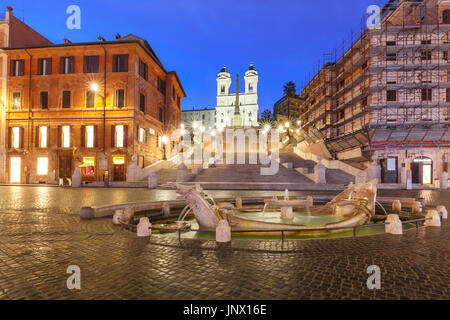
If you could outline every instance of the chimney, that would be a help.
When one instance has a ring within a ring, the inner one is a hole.
[[[65,38],[64,40],[64,44],[72,44],[72,42],[68,39]]]
[[[6,21],[10,21],[11,19],[12,16],[13,18],[13,8],[10,6],[5,7],[7,8],[7,11],[5,15],[5,19]]]
[[[99,40],[97,41],[104,42],[105,42],[105,39],[103,37],[99,36],[97,39]]]
[[[121,38],[121,36],[118,32],[116,35],[116,40],[122,39]]]

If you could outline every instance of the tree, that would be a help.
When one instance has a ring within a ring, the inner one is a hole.
[[[287,96],[291,96],[290,97],[295,95],[296,93],[296,85],[291,80],[284,85],[283,93]]]
[[[266,121],[271,121],[273,120],[272,113],[269,109],[265,109],[262,113],[261,118],[261,120]]]

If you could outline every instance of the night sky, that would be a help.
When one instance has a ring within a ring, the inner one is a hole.
[[[349,45],[352,31],[359,36],[361,29],[361,22],[369,5],[374,4],[383,5],[385,0],[324,0],[320,1],[268,0],[230,0],[226,1],[208,0],[81,0],[1,0],[0,7],[4,13],[6,5],[13,6],[15,16],[22,20],[24,7],[25,22],[54,43],[62,43],[65,37],[74,42],[95,41],[100,34],[107,40],[114,40],[117,32],[124,36],[131,33],[148,40],[167,70],[176,70],[189,98],[183,99],[183,109],[214,107],[216,102],[216,75],[225,64],[233,77],[232,93],[235,87],[234,80],[236,72],[243,76],[250,63],[254,63],[259,75],[259,104],[261,113],[266,108],[272,109],[273,105],[282,95],[283,84],[290,80],[300,86],[317,65],[324,52],[334,52],[338,47],[338,53],[342,53],[342,41]],[[66,12],[67,7],[73,3],[81,7],[81,30],[68,30],[65,22],[69,16]],[[241,92],[245,89],[241,81]]]

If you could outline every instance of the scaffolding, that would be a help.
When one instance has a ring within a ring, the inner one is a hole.
[[[358,148],[368,151],[384,148],[400,148],[407,146],[439,147],[448,145],[447,136],[449,120],[450,96],[450,63],[448,51],[450,50],[450,1],[428,0],[423,1],[389,0],[382,10],[382,21],[379,29],[368,30],[366,26],[366,16],[361,22],[361,29],[359,37],[355,39],[352,32],[350,48],[346,49],[344,43],[341,57],[325,65],[303,89],[302,96],[306,98],[303,109],[302,121],[306,134],[310,126],[322,132],[327,146],[331,154]],[[323,96],[320,91],[325,86],[330,96]],[[324,100],[329,109],[321,107]]]

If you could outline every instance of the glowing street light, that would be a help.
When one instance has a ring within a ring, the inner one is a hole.
[[[163,135],[161,139],[163,140],[161,140],[163,144],[163,150],[164,156],[163,160],[167,160],[166,153],[166,146],[169,141],[169,139],[167,135]]]
[[[205,132],[206,129],[203,125],[202,127],[201,125],[200,130],[202,133]]]
[[[267,125],[264,125],[264,130],[266,133],[270,131],[271,127],[269,124],[265,124]]]
[[[286,128],[289,128],[290,127],[290,123],[288,122],[286,122],[285,125]]]
[[[99,85],[96,83],[91,83],[90,85],[90,89],[95,92],[98,93],[100,89],[99,90]]]

